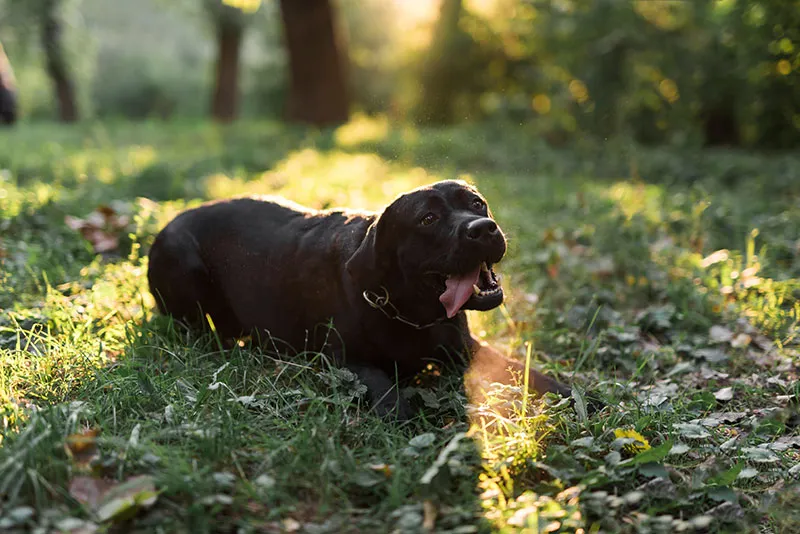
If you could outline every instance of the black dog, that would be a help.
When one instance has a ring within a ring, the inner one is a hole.
[[[337,363],[353,370],[366,386],[378,414],[396,413],[399,418],[408,418],[410,409],[399,396],[394,385],[419,373],[430,361],[462,355],[471,363],[472,384],[509,380],[511,374],[524,370],[520,363],[509,359],[471,337],[464,309],[487,310],[502,304],[503,290],[491,267],[505,255],[505,237],[491,216],[484,198],[472,187],[463,182],[445,181],[401,195],[379,214],[344,210],[316,211],[283,201],[244,198],[211,203],[179,215],[159,233],[150,252],[148,279],[161,311],[199,327],[205,324],[207,313],[222,338],[252,335],[295,351],[312,350],[330,354]],[[544,375],[532,371],[529,382],[536,391],[569,394],[569,389]]]

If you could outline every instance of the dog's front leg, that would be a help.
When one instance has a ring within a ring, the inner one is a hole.
[[[525,366],[524,362],[508,358],[486,343],[471,336],[471,361],[465,378],[467,391],[472,399],[482,398],[484,390],[492,383],[500,383],[510,385],[522,384],[524,380]],[[571,389],[558,381],[533,369],[529,369],[528,380],[529,390],[540,395],[550,392],[566,397],[571,396]]]
[[[357,375],[362,383],[367,386],[367,393],[372,409],[380,417],[396,418],[398,420],[408,420],[413,414],[408,401],[400,396],[398,383],[393,380],[382,370],[371,366],[352,364],[347,364],[346,367]]]

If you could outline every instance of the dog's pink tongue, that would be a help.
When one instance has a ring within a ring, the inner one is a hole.
[[[469,299],[473,292],[473,285],[477,284],[480,272],[480,266],[472,272],[462,276],[457,276],[451,275],[446,280],[446,290],[440,295],[439,300],[444,306],[446,310],[448,318],[452,318]]]

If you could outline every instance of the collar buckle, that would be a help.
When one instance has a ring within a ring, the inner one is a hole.
[[[402,316],[394,305],[390,301],[388,290],[383,286],[381,286],[382,296],[370,290],[363,290],[362,296],[369,306],[382,312],[386,317],[400,322],[419,330],[434,326],[446,320],[446,316],[426,324],[421,324],[413,322]]]

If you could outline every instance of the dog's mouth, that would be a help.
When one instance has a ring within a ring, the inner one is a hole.
[[[492,269],[492,264],[483,261],[478,267],[468,273],[459,275],[447,275],[445,281],[445,289],[439,298],[446,311],[448,318],[453,318],[461,309],[469,309],[485,311],[499,306],[503,300],[503,292],[499,278]]]

